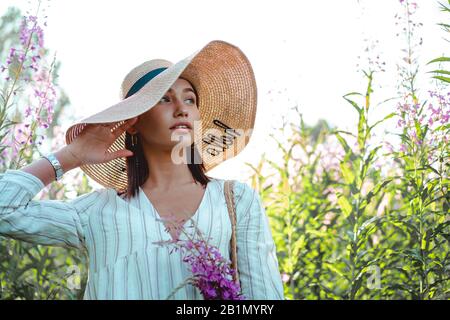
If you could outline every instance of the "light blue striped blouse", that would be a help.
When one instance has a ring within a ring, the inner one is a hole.
[[[165,229],[157,212],[143,191],[128,201],[121,197],[111,188],[98,189],[69,201],[53,200],[31,200],[45,187],[40,179],[33,175],[19,170],[8,170],[0,176],[0,235],[38,244],[77,248],[87,250],[89,261],[88,282],[82,299],[165,299],[183,280],[192,275],[179,250],[170,252],[172,247],[161,247],[154,242],[171,239],[171,235]],[[245,183],[235,181],[234,191],[237,220],[237,243],[238,263],[242,292],[247,299],[284,299],[283,288],[275,247],[266,213],[257,192]],[[213,178],[208,184],[203,198],[193,219],[200,230],[220,251],[223,256],[230,257],[231,224],[223,191],[224,180]],[[204,299],[198,289],[189,284],[175,294],[174,299]],[[194,235],[193,228],[186,228],[187,233]],[[185,235],[181,235],[179,239],[185,239]],[[188,220],[184,226],[190,225]]]

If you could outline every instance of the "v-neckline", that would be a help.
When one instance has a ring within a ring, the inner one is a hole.
[[[158,211],[149,198],[139,185],[139,192],[154,212],[156,218],[160,224],[157,224],[161,231],[161,223],[164,227],[162,231],[164,236],[170,238],[161,240],[169,240],[173,241],[178,240],[174,238],[173,238],[170,231],[166,231],[166,226]],[[200,212],[206,200],[209,190],[209,185],[212,181],[211,179],[207,184],[203,195],[199,205],[197,209],[194,214],[190,217],[186,219],[182,227],[187,233],[186,225],[190,222],[191,219],[196,219]],[[183,240],[184,234],[181,232],[178,238],[179,240]]]

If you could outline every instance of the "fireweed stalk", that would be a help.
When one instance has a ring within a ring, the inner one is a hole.
[[[240,285],[233,281],[233,276],[235,271],[231,268],[231,262],[223,257],[217,247],[210,245],[204,237],[192,218],[188,220],[192,223],[190,227],[195,229],[195,235],[191,238],[184,228],[183,219],[180,225],[176,225],[174,215],[164,219],[157,219],[161,222],[167,222],[172,225],[176,232],[176,238],[171,240],[155,242],[155,244],[163,246],[170,245],[174,246],[169,254],[179,250],[183,255],[183,261],[189,265],[193,276],[187,278],[177,287],[173,290],[166,300],[173,298],[177,291],[189,284],[193,285],[199,289],[205,300],[244,300],[245,298],[240,292]],[[184,234],[187,238],[185,241],[180,239],[180,234]],[[165,230],[169,231],[168,225]],[[196,234],[198,239],[194,239]]]
[[[385,143],[390,150],[390,157],[394,159],[399,168],[399,175],[394,177],[398,180],[395,191],[402,195],[398,210],[392,210],[389,223],[402,231],[395,236],[404,240],[392,245],[392,261],[388,269],[393,270],[402,270],[402,273],[385,272],[386,290],[393,291],[402,298],[421,299],[448,299],[448,267],[450,262],[448,252],[448,236],[450,224],[448,220],[449,150],[448,146],[449,134],[450,100],[447,88],[428,90],[427,100],[422,101],[416,83],[417,76],[419,75],[418,50],[422,43],[415,35],[417,27],[423,25],[414,21],[414,15],[418,7],[416,3],[399,0],[405,13],[403,18],[399,15],[407,45],[401,64],[397,65],[399,71],[399,93],[402,99],[397,105],[397,127],[402,132],[397,134],[400,138],[400,146]]]
[[[52,75],[55,62],[55,57],[49,68],[45,66],[42,60],[46,50],[44,46],[44,32],[39,23],[38,15],[41,2],[39,0],[36,14],[23,17],[22,23],[20,27],[20,48],[11,47],[5,65],[0,65],[0,73],[5,73],[6,89],[2,96],[2,110],[6,111],[12,104],[11,101],[13,96],[17,96],[18,92],[23,91],[22,86],[27,91],[21,97],[30,97],[24,111],[23,118],[17,109],[12,121],[13,129],[7,134],[0,138],[2,165],[8,166],[3,159],[15,159],[15,165],[9,164],[10,167],[19,167],[25,152],[34,146],[43,144],[44,136],[35,134],[38,128],[48,129],[53,119],[54,108],[56,101],[56,88],[53,82]],[[42,25],[48,25],[45,20]]]
[[[5,49],[0,62],[0,167],[3,171],[8,168],[12,168],[31,162],[43,140],[39,131],[55,124],[53,109],[56,87],[53,85],[51,75],[56,74],[57,66],[53,61],[49,69],[51,59],[47,59],[49,50],[44,47],[45,5],[46,0],[28,2],[34,7],[21,16],[17,8],[4,16],[5,31],[10,27],[19,30],[14,34],[5,34],[7,40],[10,45]],[[84,256],[74,249],[40,247],[34,244],[3,238],[0,241],[0,255],[5,263],[0,263],[0,299],[82,299],[83,291],[73,292],[67,284],[71,274],[67,272],[69,267],[77,265],[83,270],[86,265]],[[69,178],[68,183],[50,185],[41,192],[40,200],[54,199],[67,200],[65,192],[75,190],[79,195],[90,192],[86,177],[82,175],[83,180]],[[52,144],[64,141],[55,134]],[[87,281],[83,272],[82,284]],[[63,100],[61,107],[66,104]]]
[[[412,101],[408,101],[409,94],[405,97],[404,102],[399,102],[397,106],[397,112],[398,118],[396,127],[402,129],[412,143],[407,146],[405,142],[401,144],[398,151],[406,152],[407,147],[411,147],[415,153],[420,146],[427,145],[428,162],[433,162],[443,150],[439,150],[449,143],[450,137],[449,133],[444,130],[445,126],[448,125],[450,116],[450,93],[442,94],[435,90],[427,90],[430,98],[421,105]],[[390,150],[394,150],[393,146],[387,142]]]

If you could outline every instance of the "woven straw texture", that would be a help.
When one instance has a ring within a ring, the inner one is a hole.
[[[194,128],[194,142],[204,164],[207,172],[224,161],[237,155],[248,144],[254,126],[257,104],[257,90],[255,76],[250,62],[239,48],[224,41],[216,40],[210,42],[201,49],[175,64],[163,59],[156,59],[145,62],[131,70],[125,78],[121,86],[120,102],[95,114],[77,121],[68,128],[65,135],[67,145],[80,135],[87,124],[114,124],[112,131],[126,120],[138,116],[154,107],[179,77],[187,80],[193,85],[197,92],[201,122],[197,123],[198,129]],[[125,190],[127,186],[126,158],[117,158],[106,163],[85,165],[80,167],[86,174],[101,185],[119,190]],[[124,99],[127,92],[140,77],[153,70],[162,67],[168,68],[151,80],[136,93],[128,98]],[[125,148],[125,132],[111,146],[108,151],[114,152]],[[232,135],[224,131],[226,127],[232,128]]]
[[[231,267],[235,272],[233,276],[233,282],[240,284],[239,275],[238,265],[237,260],[237,254],[236,231],[236,214],[234,200],[234,190],[233,192],[234,180],[226,180],[224,184],[224,192],[230,219],[232,227],[232,236],[230,241],[231,261]]]

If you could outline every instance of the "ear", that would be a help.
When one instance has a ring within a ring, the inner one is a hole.
[[[138,132],[136,128],[133,126],[129,127],[127,130],[126,128],[126,132],[127,132],[132,135],[136,134]]]
[[[137,132],[138,134],[138,131],[135,126],[139,121],[139,117],[138,115],[137,120],[133,125],[126,129],[126,133],[127,132],[132,135],[136,134]]]

